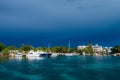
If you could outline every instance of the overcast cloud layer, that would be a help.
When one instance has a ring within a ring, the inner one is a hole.
[[[62,45],[66,44],[68,40],[74,41],[73,42],[73,46],[90,42],[94,43],[98,43],[102,45],[113,45],[120,44],[120,16],[120,1],[118,0],[0,0],[0,40],[4,42],[8,42],[9,40],[9,44],[12,44],[20,42],[20,43],[27,42],[35,45],[37,44],[41,45],[40,44],[44,45],[45,42],[46,44],[50,42],[54,45]]]

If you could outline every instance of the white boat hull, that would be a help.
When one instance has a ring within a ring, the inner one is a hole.
[[[72,56],[74,55],[70,53],[66,53],[65,56]]]
[[[18,53],[14,56],[17,57],[22,57],[23,55],[22,54],[24,53]]]
[[[54,53],[50,56],[53,57],[57,57],[59,55],[55,53]]]
[[[39,57],[41,55],[39,54],[28,54],[27,57]]]

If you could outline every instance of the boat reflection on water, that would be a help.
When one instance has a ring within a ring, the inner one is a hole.
[[[8,60],[15,61],[24,61],[25,60],[30,61],[39,60],[43,60],[45,58],[41,57],[10,57],[10,58],[6,60],[10,61]],[[6,58],[5,57],[5,59],[6,59]]]
[[[45,58],[41,57],[27,57],[27,58],[29,61],[34,60],[43,60]]]
[[[18,61],[22,61],[23,57],[9,57],[9,60],[13,60],[14,62],[14,60]]]
[[[24,57],[17,57],[14,59],[21,61],[23,58]]]

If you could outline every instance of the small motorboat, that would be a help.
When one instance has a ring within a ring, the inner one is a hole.
[[[23,53],[18,53],[14,56],[18,57],[22,57]]]
[[[41,55],[37,52],[35,52],[31,50],[26,56],[29,57],[39,57]]]
[[[56,53],[52,53],[51,57],[57,57],[59,55]]]

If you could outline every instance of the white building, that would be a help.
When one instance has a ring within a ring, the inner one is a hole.
[[[86,48],[88,46],[83,45],[85,46],[78,46],[77,48],[78,50],[82,50]]]
[[[97,43],[95,46],[92,46],[93,50],[95,54],[102,54],[106,53],[106,51],[103,47],[98,45]],[[77,48],[78,50],[82,50],[88,47],[89,46],[78,46]]]
[[[112,52],[111,48],[112,50],[112,47],[105,47],[105,48],[107,51],[107,53],[111,53]]]
[[[93,50],[95,54],[100,53],[104,52],[103,51],[103,47],[98,45],[97,43],[95,46],[92,46]]]

